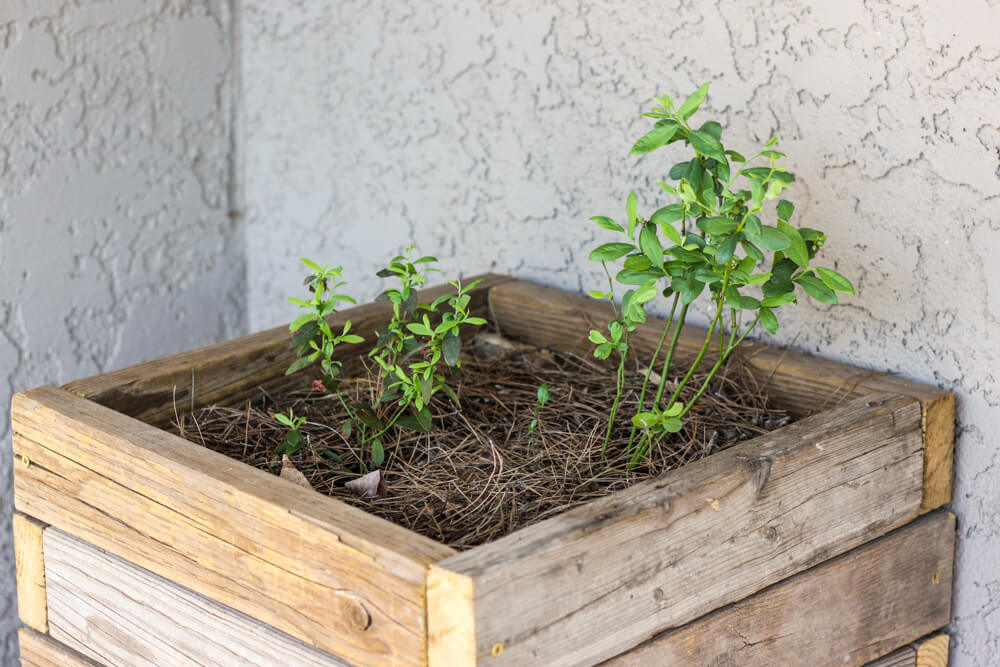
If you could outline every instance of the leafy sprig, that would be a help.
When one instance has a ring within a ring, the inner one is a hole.
[[[798,299],[796,288],[823,304],[837,304],[836,292],[855,293],[849,280],[832,269],[810,265],[827,238],[823,231],[791,225],[795,204],[779,197],[796,179],[780,161],[786,156],[773,148],[779,140],[773,136],[762,149],[748,158],[722,145],[722,125],[712,119],[696,127],[689,121],[707,97],[708,82],[677,106],[669,95],[660,96],[652,110],[642,115],[656,119],[655,125],[634,144],[630,154],[644,154],[681,141],[693,150],[693,158],[674,164],[659,187],[676,200],[643,217],[639,212],[634,191],[627,196],[625,225],[603,215],[590,218],[600,228],[618,233],[624,238],[597,246],[589,258],[602,263],[609,279],[609,290],[589,292],[592,297],[615,302],[615,282],[627,288],[609,326],[610,340],[597,330],[590,331],[596,357],[607,358],[613,351],[619,354],[618,396],[611,410],[605,442],[606,449],[623,389],[624,360],[628,350],[628,334],[646,320],[645,305],[660,295],[671,300],[670,315],[644,379],[629,444],[634,466],[665,433],[679,431],[688,412],[707,389],[708,383],[737,347],[759,323],[772,335],[780,327],[775,310]],[[704,342],[694,361],[665,401],[666,379],[690,305],[706,292],[715,310]],[[715,335],[719,335],[717,359],[691,401],[680,402],[681,393],[703,361]],[[660,372],[661,379],[648,409],[646,399],[650,377],[665,345],[666,351]],[[622,260],[622,265],[612,280],[607,265]],[[636,433],[641,430],[644,436],[636,446]]]

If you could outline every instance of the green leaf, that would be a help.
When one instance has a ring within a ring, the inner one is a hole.
[[[683,161],[672,166],[668,173],[669,178],[675,181],[679,181],[683,178],[687,179],[691,163],[690,161]]]
[[[822,267],[816,269],[819,277],[828,287],[834,290],[851,294],[855,294],[854,287],[848,279],[834,270]]]
[[[410,323],[406,325],[407,329],[413,333],[424,336],[433,336],[433,332],[430,328],[425,325],[421,323]]]
[[[611,261],[616,260],[636,249],[633,245],[625,243],[608,243],[597,247],[589,254],[589,259],[593,261]]]
[[[763,273],[759,274],[755,274],[749,277],[749,278],[746,282],[747,285],[758,285],[763,283],[770,279],[772,273]]]
[[[298,331],[301,327],[307,323],[315,320],[316,315],[312,313],[307,313],[295,319],[289,326],[289,330],[294,333]]]
[[[429,409],[426,406],[416,414],[416,418],[421,427],[426,431],[432,430],[432,416]]]
[[[634,191],[629,193],[627,200],[627,208],[628,230],[629,239],[634,238],[634,233],[637,222],[637,203]]]
[[[713,137],[717,140],[721,140],[722,127],[721,124],[715,121],[706,121],[698,130]]]
[[[676,417],[666,417],[661,421],[660,425],[663,430],[667,432],[674,433],[681,431],[683,427],[683,423],[682,420]]]
[[[772,251],[778,251],[787,249],[791,244],[789,238],[777,228],[767,225],[762,225],[760,235],[752,239],[756,244]]]
[[[761,302],[762,305],[769,308],[778,307],[792,302],[796,300],[795,292],[787,292],[778,295],[765,297]]]
[[[695,130],[689,133],[689,140],[692,146],[699,154],[724,162],[725,158],[722,145],[716,138],[705,132]]]
[[[731,259],[735,251],[738,241],[737,235],[731,236],[718,247],[716,254],[716,261],[720,264],[725,264]]]
[[[702,252],[695,250],[691,250],[678,246],[674,246],[667,249],[666,252],[674,257],[678,260],[688,263],[703,263],[707,261],[704,254]]]
[[[626,285],[641,285],[652,279],[658,279],[663,277],[663,272],[656,269],[650,269],[643,271],[635,271],[624,269],[616,274],[615,279],[619,282]]]
[[[663,417],[675,417],[679,415],[683,412],[684,407],[684,403],[678,401],[678,402],[671,403],[663,413]]]
[[[442,352],[446,365],[454,367],[459,363],[461,348],[461,338],[457,330],[453,329],[445,335],[442,344]]]
[[[678,116],[687,119],[697,111],[706,98],[708,89],[711,82],[706,82],[695,92],[688,96],[676,112]]]
[[[820,279],[810,275],[801,275],[795,279],[813,299],[821,303],[830,305],[838,303],[837,297],[834,291],[825,285]]]
[[[757,310],[762,304],[762,302],[753,297],[745,295],[740,295],[738,302],[739,308],[746,310]]]
[[[741,246],[748,257],[750,257],[755,260],[758,261],[762,260],[764,256],[762,252],[753,244],[747,241],[741,241]]]
[[[608,342],[604,335],[600,332],[596,330],[592,329],[589,333],[588,338],[592,343],[597,344],[602,344]]]
[[[782,219],[777,220],[777,228],[789,239],[789,247],[785,250],[786,256],[804,269],[808,268],[809,255],[804,241],[798,231]]]
[[[664,253],[656,232],[656,226],[648,224],[644,225],[639,235],[639,246],[646,258],[655,266],[662,266]]]
[[[693,277],[689,277],[675,278],[671,285],[672,289],[676,292],[680,294],[682,303],[686,305],[691,303],[700,295],[704,288],[705,284]]]
[[[765,148],[769,148],[777,143],[779,139],[777,135],[773,135],[764,146]]]
[[[777,318],[769,308],[762,307],[759,312],[761,322],[767,331],[772,335],[777,332],[779,326]]]
[[[777,203],[777,214],[780,220],[789,221],[795,209],[795,205],[786,200],[782,199]]]
[[[616,223],[608,217],[604,216],[594,216],[589,219],[593,221],[601,228],[619,232],[624,232],[624,228]]]
[[[309,357],[301,357],[294,362],[293,362],[289,368],[287,369],[285,374],[288,375],[295,373],[311,365],[314,361]]]
[[[377,467],[383,464],[385,457],[385,453],[383,445],[379,438],[374,438],[371,443],[371,458],[373,466]]]
[[[419,432],[428,432],[430,429],[423,428],[417,419],[410,415],[403,415],[396,420],[395,424],[399,427],[407,430]]]
[[[544,406],[548,400],[550,395],[549,391],[549,387],[547,383],[542,383],[539,387],[536,394],[537,402],[539,406]]]
[[[656,286],[655,280],[651,280],[639,287],[632,296],[630,304],[639,305],[647,302],[656,296],[659,290]]]
[[[623,265],[625,269],[636,271],[644,271],[650,269],[653,265],[651,261],[644,255],[630,255],[625,261]]]
[[[364,338],[358,335],[352,334],[339,337],[339,340],[342,342],[352,344],[356,344],[364,342]]]
[[[680,220],[684,217],[684,209],[682,204],[678,203],[674,203],[659,209],[652,214],[649,221],[654,224],[662,225]]]
[[[679,127],[676,122],[670,119],[665,119],[657,122],[653,129],[648,132],[637,141],[631,149],[630,154],[641,154],[648,153],[670,142],[676,133]]]
[[[301,263],[302,263],[314,271],[318,272],[322,272],[322,268],[314,262],[306,258],[299,258]]]
[[[638,428],[649,429],[660,423],[660,417],[656,414],[652,412],[640,412],[632,417],[632,424]]]
[[[718,236],[726,234],[736,229],[738,225],[737,221],[724,217],[711,217],[709,218],[702,218],[697,221],[697,226],[708,234]]]

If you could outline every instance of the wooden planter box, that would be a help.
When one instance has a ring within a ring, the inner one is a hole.
[[[949,623],[955,518],[939,508],[951,498],[954,395],[882,374],[752,343],[745,352],[771,399],[806,417],[786,427],[462,553],[362,511],[171,435],[159,428],[174,418],[174,408],[236,403],[302,382],[283,375],[292,357],[284,327],[78,381],[19,393],[13,403],[19,599],[24,664],[93,660],[109,664],[174,664],[198,660],[219,664],[343,664],[369,665],[574,664],[864,664],[905,646]],[[537,345],[588,352],[587,329],[607,318],[600,302],[490,274],[474,292],[473,305],[509,336]],[[368,339],[389,314],[385,304],[369,304],[338,314]],[[652,350],[663,324],[652,320],[632,340]],[[682,352],[700,345],[703,333],[689,330],[680,344]]]

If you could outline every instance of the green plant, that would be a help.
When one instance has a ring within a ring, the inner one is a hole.
[[[850,281],[832,269],[811,266],[811,261],[827,238],[822,231],[790,224],[795,208],[790,201],[777,198],[795,179],[779,161],[786,156],[773,149],[778,140],[773,136],[760,151],[747,158],[721,144],[722,126],[711,119],[695,129],[689,120],[707,97],[707,82],[676,108],[670,95],[657,98],[658,105],[643,115],[655,119],[654,126],[634,144],[630,154],[644,154],[681,141],[693,150],[694,156],[669,168],[669,182],[658,183],[664,192],[679,200],[658,209],[647,218],[640,216],[634,191],[627,196],[625,226],[603,215],[591,218],[600,228],[622,234],[624,241],[601,244],[590,253],[590,259],[602,263],[609,282],[608,292],[592,291],[589,295],[615,303],[615,282],[628,286],[609,326],[610,339],[595,329],[589,333],[597,357],[608,358],[613,352],[619,355],[618,394],[611,410],[604,446],[608,445],[622,393],[629,333],[646,320],[646,305],[660,294],[670,300],[670,314],[643,380],[628,446],[635,466],[665,433],[679,431],[692,407],[708,388],[709,382],[758,323],[773,335],[779,326],[775,310],[797,300],[796,286],[822,304],[837,304],[836,291],[854,293]],[[712,314],[705,340],[693,362],[664,401],[667,377],[690,306],[707,289]],[[685,404],[679,397],[705,358],[715,335],[719,337],[716,358],[703,383]],[[647,404],[647,388],[665,346],[655,397]],[[607,263],[622,260],[624,264],[612,280]],[[767,224],[772,201],[775,224]],[[771,254],[770,266],[762,270]]]
[[[322,384],[332,392],[337,389],[342,363],[334,358],[335,347],[342,343],[360,343],[364,340],[361,336],[350,334],[351,322],[346,321],[339,334],[335,334],[325,318],[331,314],[343,303],[356,304],[355,299],[337,291],[348,283],[339,280],[342,275],[342,267],[321,266],[303,257],[301,261],[310,271],[304,282],[313,296],[308,300],[293,298],[287,300],[308,312],[293,320],[289,327],[292,334],[292,345],[295,349],[297,358],[285,372],[291,374],[319,362],[322,375]]]
[[[280,423],[288,427],[284,442],[276,449],[275,453],[279,456],[283,454],[293,454],[301,448],[303,439],[302,434],[300,429],[302,425],[306,421],[306,417],[295,417],[293,410],[289,409],[288,414],[278,413],[274,415],[275,419]]]
[[[412,245],[404,254],[395,257],[377,276],[398,278],[398,286],[384,291],[378,298],[393,303],[393,315],[387,327],[378,333],[376,343],[368,355],[374,360],[378,398],[374,403],[348,402],[338,387],[342,363],[333,357],[339,343],[363,343],[363,337],[350,333],[351,323],[347,321],[338,335],[325,319],[342,303],[356,303],[353,299],[337,291],[347,283],[341,281],[341,267],[320,266],[307,259],[300,260],[311,270],[305,281],[312,294],[311,300],[288,299],[308,312],[290,324],[298,359],[286,371],[291,374],[319,362],[323,379],[314,382],[314,388],[334,393],[348,414],[348,419],[342,426],[342,435],[359,443],[358,458],[364,468],[367,461],[376,468],[384,462],[385,452],[382,436],[394,426],[428,433],[432,427],[432,416],[427,404],[436,393],[443,392],[458,404],[458,396],[448,384],[440,365],[456,368],[461,365],[461,327],[482,325],[486,321],[469,313],[470,291],[479,281],[463,286],[460,281],[448,281],[455,289],[454,294],[441,296],[430,304],[417,304],[417,291],[427,280],[427,274],[438,270],[429,265],[437,261],[434,257],[411,258],[415,249]]]
[[[529,425],[529,445],[533,451],[534,443],[534,436],[538,423],[540,412],[549,399],[550,395],[549,385],[543,382],[538,388],[536,394],[536,404],[534,410],[533,418]]]

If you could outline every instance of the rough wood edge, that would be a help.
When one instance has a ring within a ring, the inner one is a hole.
[[[773,511],[780,507],[773,484],[761,495],[766,480],[784,479],[786,471],[800,467],[785,457],[815,461],[833,456],[830,444],[840,441],[836,449],[860,447],[858,436],[868,431],[875,420],[892,433],[891,457],[905,450],[909,455],[892,461],[898,475],[913,481],[911,486],[900,487],[882,515],[865,517],[852,531],[831,542],[840,530],[830,518],[824,545],[800,537],[796,543],[804,546],[794,561],[788,553],[765,578],[724,588],[718,597],[685,604],[680,611],[647,619],[633,628],[625,617],[616,617],[614,628],[631,628],[615,640],[616,646],[605,644],[600,653],[582,653],[564,656],[566,663],[606,658],[637,644],[642,632],[658,632],[687,622],[886,533],[917,517],[921,498],[920,405],[913,397],[874,393],[685,467],[683,476],[677,470],[538,523],[496,541],[462,552],[436,565],[473,578],[475,583],[477,648],[479,656],[489,653],[491,642],[528,633],[503,651],[503,659],[515,664],[529,655],[548,660],[568,642],[585,634],[579,613],[543,621],[539,610],[503,594],[516,591],[528,601],[539,594],[522,577],[521,571],[553,572],[553,577],[572,571],[573,563],[581,563],[588,543],[602,535],[617,534],[620,542],[625,539],[625,523],[637,537],[662,533],[653,525],[668,507],[686,518],[699,516],[705,498],[731,497],[730,507],[750,506],[752,497],[762,498]],[[645,594],[666,581],[667,569],[653,569],[661,579],[641,578],[652,566],[636,561],[630,565],[645,589],[633,583],[629,596],[649,607]],[[768,540],[766,527],[779,517],[757,513],[739,528],[741,535]],[[573,603],[593,618],[613,618],[585,601],[576,590]],[[716,530],[734,530],[732,514],[719,514]],[[494,620],[491,627],[479,626],[483,617],[504,608],[512,610]],[[602,599],[607,583],[589,593]],[[846,485],[851,489],[868,487],[871,494],[885,487]],[[854,507],[855,513],[873,505],[867,501]],[[560,645],[549,642],[556,634],[565,638]],[[688,525],[674,517],[670,526]],[[529,617],[520,616],[522,608],[531,609]],[[519,579],[520,589],[506,586]],[[802,439],[793,447],[788,438]],[[666,553],[656,558],[672,558]]]
[[[51,625],[49,637],[99,662],[114,664],[142,664],[170,665],[188,661],[195,656],[199,664],[292,665],[318,667],[351,667],[339,658],[310,646],[272,627],[53,527],[45,532]]]
[[[48,525],[16,510],[13,514],[13,535],[15,551],[18,612],[20,618],[28,626],[41,633],[48,633],[47,600],[44,561],[43,534]]]
[[[23,627],[18,630],[21,663],[22,667],[97,667],[98,664],[74,650],[52,639],[49,635],[40,633],[28,627]]]
[[[42,387],[15,395],[12,410],[15,452],[32,451],[59,468],[64,458],[73,485],[95,474],[103,486],[120,487],[128,500],[155,504],[149,526],[144,525],[133,507],[120,516],[114,504],[104,500],[96,507],[70,495],[65,503],[53,506],[46,499],[53,493],[64,493],[42,481],[45,476],[59,478],[42,465],[15,468],[15,500],[18,508],[159,574],[169,577],[172,559],[200,562],[197,544],[218,542],[217,558],[235,548],[284,576],[301,576],[275,535],[284,532],[310,536],[315,549],[310,564],[316,585],[343,591],[339,599],[354,606],[352,591],[362,597],[372,596],[419,618],[411,628],[376,601],[387,628],[412,637],[417,646],[399,650],[418,663],[426,659],[426,567],[456,551],[364,511],[213,452],[137,420],[54,387]],[[286,611],[272,590],[260,594],[260,600],[240,595],[219,600],[301,639],[331,651],[368,651],[357,636],[322,635],[298,616],[286,623]],[[232,525],[233,517],[223,517],[220,525],[202,515],[209,510],[191,499],[181,500],[171,480],[185,480],[181,488],[196,489],[207,502],[240,508],[232,516],[259,516],[262,523],[249,532],[271,536],[267,542],[246,542],[247,523]],[[216,570],[214,583],[196,577],[191,566],[181,583],[210,597],[229,586],[224,570]],[[367,568],[368,564],[377,565],[355,590],[347,574],[351,568]],[[254,593],[253,577],[263,576],[264,568],[240,574],[241,591]],[[112,534],[124,517],[130,522],[121,527],[128,540],[118,542]],[[337,565],[328,567],[317,560],[323,553],[336,554]],[[138,477],[122,461],[143,461],[142,476]],[[172,529],[165,521],[170,511],[185,518]],[[349,660],[361,660],[360,654],[349,653]]]
[[[285,377],[285,371],[293,359],[293,353],[289,346],[290,333],[286,325],[70,382],[61,386],[65,390],[149,423],[160,424],[172,418],[174,400],[180,405],[199,407],[216,403],[234,403],[259,394],[260,386],[275,391],[297,381],[295,376]],[[361,305],[341,311],[329,317],[330,324],[341,324],[350,318],[356,326],[362,320],[373,323],[388,319],[392,310],[386,301]],[[515,279],[509,276],[488,273],[465,277],[464,282],[483,281],[469,292],[472,297],[470,309],[478,315],[486,314],[488,291],[494,286]],[[420,291],[420,301],[430,300],[454,290],[450,285],[439,285]],[[356,358],[363,345],[350,351],[350,358]],[[355,331],[364,334],[363,327],[355,326]]]
[[[476,647],[473,579],[432,564],[427,570],[427,662],[430,667],[442,667],[476,665]]]
[[[846,665],[849,657],[872,660],[865,667],[914,667],[919,641],[896,649],[902,642],[912,642],[951,620],[951,586],[957,523],[954,515],[943,510],[921,517],[880,538],[781,581],[745,599],[716,610],[680,628],[669,630],[600,665],[604,667],[637,667],[663,664],[682,650],[691,661],[706,664],[786,664],[791,652],[804,664],[821,664],[821,658],[836,654]],[[872,586],[882,573],[899,571],[900,566],[906,567],[907,580],[892,582],[893,588],[852,609],[838,608],[832,625],[816,604],[829,590],[839,590],[838,579],[847,580],[848,586]],[[770,628],[767,634],[760,632],[763,620],[773,615],[780,609],[779,617],[822,631],[808,634],[816,644],[810,647],[813,653],[803,652],[801,644],[793,645],[803,633],[801,628],[791,630],[787,624]],[[874,625],[848,643],[836,623],[850,627],[864,613]],[[726,651],[715,655],[702,651],[703,645]],[[732,644],[716,643],[722,634],[730,637]],[[933,550],[921,551],[923,545],[933,545]],[[868,650],[864,657],[851,652]],[[927,607],[913,606],[929,600]]]
[[[921,401],[922,409],[922,428],[924,444],[924,492],[921,508],[921,512],[928,512],[950,502],[952,493],[955,423],[955,396],[950,392],[934,398]]]
[[[950,641],[949,635],[945,633],[941,633],[919,642],[916,649],[915,667],[947,667],[949,659]]]

